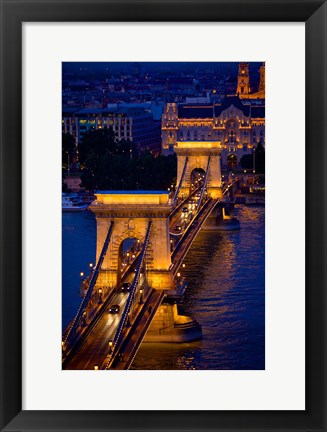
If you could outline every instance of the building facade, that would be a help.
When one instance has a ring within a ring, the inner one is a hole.
[[[162,151],[164,155],[172,154],[177,141],[219,141],[222,149],[221,155],[223,166],[234,166],[238,165],[243,155],[248,154],[252,154],[254,150],[259,143],[265,144],[265,106],[253,106],[249,104],[245,104],[237,97],[226,97],[224,103],[220,105],[178,105],[174,103],[167,103],[164,114],[162,118]]]
[[[222,149],[221,156],[223,166],[238,166],[243,155],[252,154],[259,143],[265,146],[265,64],[260,66],[260,80],[257,91],[251,93],[249,63],[239,63],[236,95],[226,96],[222,103],[185,104],[167,103],[162,118],[161,134],[162,142],[162,154],[167,155],[173,153],[176,142],[181,141],[218,141]]]
[[[159,154],[161,150],[161,141],[160,122],[154,120],[151,111],[135,106],[123,107],[120,106],[112,108],[90,108],[77,110],[70,108],[63,109],[62,120],[62,133],[69,133],[75,137],[77,146],[82,139],[85,133],[94,130],[112,128],[116,141],[129,140],[134,143],[139,150],[146,149],[155,154]]]

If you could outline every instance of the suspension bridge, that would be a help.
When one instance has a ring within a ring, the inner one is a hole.
[[[221,185],[220,156],[221,147],[218,142],[188,142],[178,142],[175,149],[178,162],[176,192],[152,191],[102,191],[96,194],[96,199],[89,208],[95,213],[97,228],[97,238],[96,265],[83,284],[83,298],[74,318],[63,333],[62,346],[62,368],[68,370],[121,370],[129,368],[143,340],[181,342],[201,338],[201,326],[189,317],[179,315],[176,300],[182,298],[187,285],[182,273],[183,261],[199,231],[207,226],[214,229],[221,214],[221,208],[233,189],[233,181]],[[123,248],[126,238],[128,246]]]

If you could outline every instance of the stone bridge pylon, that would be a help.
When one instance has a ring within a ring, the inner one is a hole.
[[[207,175],[207,191],[209,196],[214,199],[220,198],[222,193],[221,188],[221,144],[217,141],[177,141],[174,149],[177,156],[177,186],[179,185],[181,180],[182,180],[178,193],[178,197],[185,197],[189,195],[191,190],[192,172],[196,169],[202,169]]]
[[[134,239],[143,244],[149,222],[152,221],[152,226],[146,260],[147,284],[159,290],[169,290],[173,288],[173,280],[170,269],[171,263],[169,228],[169,215],[173,209],[167,192],[161,191],[103,191],[96,194],[97,200],[90,207],[96,216],[97,234],[96,261],[98,261],[108,229],[112,221],[114,222],[112,234],[97,282],[98,286],[105,285],[114,288],[120,283],[122,244],[126,239]]]

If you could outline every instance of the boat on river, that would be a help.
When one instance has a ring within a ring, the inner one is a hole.
[[[81,198],[77,193],[62,193],[62,211],[83,211],[87,209],[89,205],[89,203],[84,202]]]

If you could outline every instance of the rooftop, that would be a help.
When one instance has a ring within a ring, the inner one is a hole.
[[[119,194],[119,195],[142,194],[156,195],[161,194],[169,194],[167,193],[169,192],[160,190],[161,191],[151,190],[106,190],[102,191],[96,191],[96,194]]]
[[[130,191],[124,190],[119,191],[115,190],[116,191],[99,191],[95,193],[98,202],[93,205],[95,206],[103,204],[108,205],[117,205],[121,206],[132,205],[167,205],[169,201],[169,193],[166,191],[150,191],[148,190],[144,191],[140,190],[136,191],[134,190]]]
[[[224,99],[222,104],[184,104],[178,105],[178,117],[181,119],[201,119],[208,118],[219,117],[223,111],[227,109],[233,105],[237,109],[241,110],[246,117],[259,118],[265,118],[265,106],[252,106],[248,103],[244,104],[238,96],[228,96]]]

